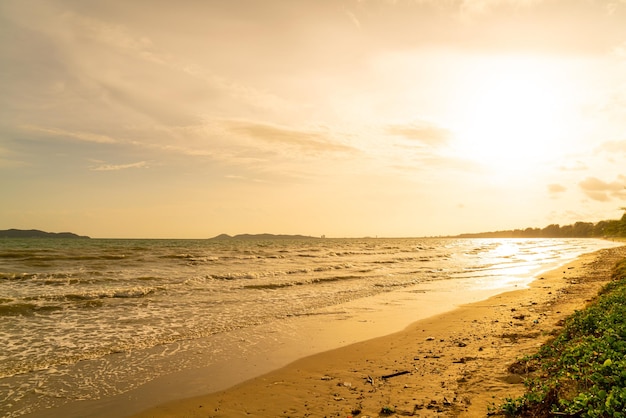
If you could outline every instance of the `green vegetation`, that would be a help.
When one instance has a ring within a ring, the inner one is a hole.
[[[617,264],[612,282],[603,289],[594,303],[584,310],[578,311],[566,321],[564,328],[556,338],[543,346],[537,354],[524,358],[511,366],[510,371],[520,373],[529,373],[530,378],[526,380],[527,393],[518,399],[507,399],[500,409],[504,415],[523,417],[567,416],[576,417],[626,417],[626,259]]]
[[[391,415],[396,413],[394,412],[396,412],[394,408],[387,406],[386,406],[382,408],[380,412],[381,415]]]
[[[577,222],[574,224],[561,226],[557,224],[552,224],[542,228],[531,228],[511,230],[459,235],[462,238],[575,238],[612,237],[626,237],[626,211],[620,220],[605,220],[597,223],[585,222]]]

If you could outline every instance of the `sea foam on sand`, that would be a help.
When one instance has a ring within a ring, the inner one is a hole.
[[[351,345],[298,360],[285,367],[222,392],[166,404],[137,415],[136,417],[212,416],[221,417],[256,416],[377,416],[384,408],[405,414],[419,411],[420,416],[438,416],[442,413],[484,417],[489,406],[511,396],[516,396],[524,392],[520,376],[508,374],[507,368],[518,356],[535,351],[566,316],[583,307],[610,278],[615,263],[626,256],[626,247],[619,247],[585,255],[570,263],[543,275],[525,289],[504,293],[417,322],[400,332]]]

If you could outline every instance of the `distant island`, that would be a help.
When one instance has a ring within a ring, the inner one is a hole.
[[[226,234],[221,234],[209,239],[214,240],[259,240],[282,239],[318,239],[320,238],[310,236],[298,235],[280,235],[264,233],[262,234],[240,234],[233,236]]]
[[[73,233],[67,232],[55,233],[32,229],[32,230],[9,229],[7,230],[0,230],[0,238],[61,238],[84,239],[88,239],[91,237],[85,236],[81,236]]]

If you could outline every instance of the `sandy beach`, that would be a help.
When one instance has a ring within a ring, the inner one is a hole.
[[[610,278],[614,263],[626,256],[626,246],[586,254],[572,262],[537,278],[528,288],[500,294],[483,301],[462,306],[452,311],[418,321],[400,332],[335,349],[298,360],[285,367],[225,390],[197,397],[170,402],[137,414],[136,418],[262,416],[269,417],[342,416],[374,417],[386,414],[400,416],[486,416],[490,407],[505,398],[520,395],[524,389],[521,376],[508,373],[506,368],[519,357],[534,351],[559,328],[563,319],[589,302]]]

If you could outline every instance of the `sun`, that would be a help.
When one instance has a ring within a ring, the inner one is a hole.
[[[493,60],[470,73],[467,78],[467,86],[463,95],[459,100],[458,117],[455,131],[458,150],[463,157],[490,168],[504,172],[547,161],[562,152],[562,148],[567,138],[571,123],[568,119],[568,92],[565,74],[559,74],[558,69],[538,59],[515,57],[507,57]]]

